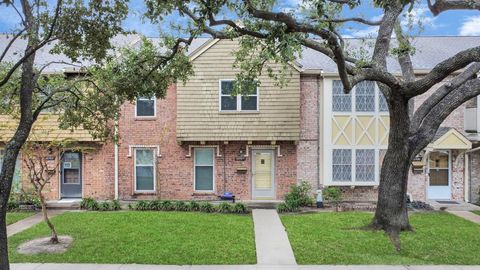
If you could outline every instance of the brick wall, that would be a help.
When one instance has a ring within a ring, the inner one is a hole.
[[[113,144],[109,144],[101,145],[97,143],[82,143],[81,145],[86,150],[82,150],[82,187],[83,197],[90,197],[98,199],[113,199],[114,195],[114,181]],[[45,186],[44,193],[48,200],[56,200],[60,199],[60,167],[58,167],[54,173],[56,174],[50,179],[50,183]],[[22,160],[22,165],[21,171],[22,177],[22,187],[26,190],[31,190],[32,186],[29,181],[28,174],[28,169]],[[54,163],[57,164],[61,153],[59,150],[48,151],[47,148],[40,150],[42,151],[41,155],[45,157],[47,156],[55,158]],[[23,155],[20,155],[21,160]]]
[[[471,153],[469,157],[470,161],[470,191],[469,189],[470,195],[470,202],[476,203],[480,203],[480,151],[476,151],[476,152]]]
[[[187,157],[189,150],[189,146],[201,145],[199,142],[184,143],[179,145],[176,140],[176,88],[170,86],[165,99],[156,101],[157,116],[153,119],[143,120],[135,118],[135,106],[131,104],[123,104],[119,125],[120,138],[119,157],[119,193],[121,199],[147,199],[151,198],[168,199],[214,199],[224,191],[224,183],[225,190],[233,192],[241,200],[251,200],[251,155],[244,160],[239,160],[240,150],[245,153],[247,142],[230,142],[226,144],[222,142],[209,142],[205,145],[219,146],[221,157],[215,156],[215,194],[209,193],[194,193],[194,162],[193,157]],[[129,157],[129,147],[136,145],[159,145],[161,157],[156,158],[156,192],[149,194],[134,194],[134,157]],[[296,147],[293,143],[285,142],[276,142],[280,146],[282,157],[276,157],[276,192],[277,198],[282,198],[291,184],[295,183],[297,167]],[[248,168],[246,173],[236,172],[239,167]],[[271,142],[254,142],[253,145],[267,145]],[[224,175],[224,159],[225,161],[225,178]]]
[[[319,82],[316,76],[307,76],[305,75],[301,77],[301,93],[300,100],[301,104],[300,111],[300,140],[297,146],[298,161],[297,166],[297,180],[299,181],[303,180],[311,183],[313,190],[318,189],[319,173],[318,163],[319,159],[319,131],[318,127],[320,118],[318,102],[319,96]]]

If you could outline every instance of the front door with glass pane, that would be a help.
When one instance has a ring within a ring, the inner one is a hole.
[[[252,171],[253,199],[275,199],[275,178],[274,180],[275,171],[274,150],[252,150]]]
[[[431,199],[445,199],[447,200],[451,199],[450,174],[451,165],[450,158],[450,151],[439,151],[437,152],[431,152],[429,155],[429,175],[428,198]]]
[[[61,198],[82,198],[82,154],[78,152],[66,152],[62,154],[61,165]]]

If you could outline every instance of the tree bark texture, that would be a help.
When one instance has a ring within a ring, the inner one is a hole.
[[[381,171],[377,207],[371,226],[372,228],[385,231],[391,238],[396,248],[400,250],[400,244],[398,240],[398,236],[401,231],[412,230],[409,220],[406,204],[407,196],[408,173],[413,158],[411,148],[409,144],[409,128],[410,124],[409,105],[409,101],[400,96],[394,96],[390,105],[390,115],[391,127],[389,135],[389,146],[384,159]]]

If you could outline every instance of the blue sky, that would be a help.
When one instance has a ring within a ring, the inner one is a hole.
[[[471,35],[480,36],[480,11],[451,11],[432,17],[424,2],[416,5],[413,11],[407,16],[418,25],[422,25],[422,29],[414,29],[413,34],[428,35]],[[158,36],[160,27],[143,21],[140,16],[143,10],[143,0],[130,0],[131,13],[125,23],[125,27],[130,30],[134,30],[149,36]],[[4,5],[0,5],[0,32],[5,33],[11,32],[18,23],[18,18],[12,8],[9,8]],[[380,11],[373,8],[366,1],[362,6],[352,11],[348,10],[344,11],[346,16],[360,16],[366,18],[373,19],[378,18]],[[343,32],[344,35],[351,37],[361,37],[374,35],[376,31],[376,27],[369,27],[354,25],[347,25]],[[302,0],[279,0],[279,7],[286,10],[295,10],[299,4],[302,4]],[[407,26],[407,20],[405,17],[403,25]],[[167,28],[168,22],[163,27],[164,31]],[[175,21],[176,17],[169,20]]]

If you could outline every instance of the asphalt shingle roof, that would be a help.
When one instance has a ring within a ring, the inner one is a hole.
[[[416,52],[412,57],[412,61],[415,69],[420,70],[429,70],[436,64],[462,50],[480,45],[480,37],[448,36],[423,36],[414,38],[413,42]],[[312,69],[323,70],[324,72],[333,73],[337,72],[336,66],[334,62],[324,55],[306,47],[298,61],[302,68],[306,70]],[[37,52],[36,63],[39,67],[53,61],[57,61],[71,62],[65,55],[53,55],[49,53],[54,44],[50,44]],[[367,52],[372,50],[373,44],[373,40],[354,39],[345,39],[348,48],[347,53],[354,55],[360,53],[360,50]],[[13,61],[22,55],[26,44],[25,40],[19,38],[13,45],[6,56],[5,61]],[[118,47],[122,47],[128,45],[134,46],[141,38],[138,34],[116,36],[112,42]],[[200,38],[193,41],[188,53],[191,53],[210,40],[209,38]],[[71,66],[63,64],[51,64],[44,72],[61,72],[66,68],[71,68]],[[396,72],[401,71],[395,58],[388,58],[388,67],[391,72]],[[0,53],[5,48],[12,35],[0,34]],[[75,64],[83,66],[91,65],[92,63],[88,61],[81,61]],[[154,42],[158,42],[159,38],[148,38]],[[397,41],[393,39],[393,45]]]

